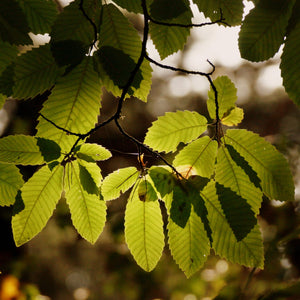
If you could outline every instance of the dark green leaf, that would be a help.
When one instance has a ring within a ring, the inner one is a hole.
[[[94,194],[99,195],[99,189],[95,183],[94,179],[93,178],[86,168],[79,163],[79,174],[80,182],[84,190],[89,194]],[[99,171],[100,173],[100,170]]]
[[[61,154],[61,149],[59,145],[55,142],[51,140],[43,138],[37,137],[37,144],[41,153],[44,158],[45,162],[49,162],[59,158]]]
[[[143,13],[143,10],[141,5],[141,1],[139,0],[114,0],[115,3],[121,7],[126,9],[127,10],[131,12],[138,13]]]
[[[18,51],[17,47],[9,44],[5,42],[0,41],[0,74],[5,70],[8,65],[17,57]]]
[[[179,17],[182,14],[189,10],[189,7],[188,7],[186,2],[182,0],[172,0],[172,5],[170,5],[170,1],[168,0],[154,0],[150,6],[150,11],[151,17],[155,20],[168,20]]]
[[[12,95],[13,91],[14,82],[15,70],[15,63],[11,63],[11,64],[7,66],[0,76],[0,92],[8,97]]]

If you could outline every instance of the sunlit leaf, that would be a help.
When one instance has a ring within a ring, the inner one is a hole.
[[[13,88],[13,95],[15,98],[22,99],[33,97],[44,92],[49,89],[54,85],[55,81],[60,73],[59,69],[55,62],[54,58],[52,56],[49,45],[44,45],[27,52],[16,59],[14,72],[15,72],[14,80],[15,84]]]
[[[250,267],[256,267],[263,268],[264,264],[264,255],[262,237],[258,225],[255,226],[245,238],[240,241],[237,240],[223,212],[220,201],[218,199],[215,183],[213,181],[207,185],[201,193],[201,195],[205,201],[208,212],[208,217],[212,231],[213,247],[217,255],[230,261],[236,263]]]
[[[231,110],[231,109],[235,107],[235,103],[237,99],[237,90],[233,82],[226,76],[221,76],[216,79],[213,82],[217,90],[218,95],[219,117],[220,119],[223,118],[224,114]],[[215,93],[211,86],[208,94],[207,107],[211,118],[216,120],[216,114]]]
[[[176,151],[177,147],[180,142],[186,143],[190,142],[195,139],[199,136],[206,130],[207,126],[207,121],[205,117],[201,115],[196,112],[186,111],[178,111],[176,112],[168,112],[163,116],[158,117],[158,120],[154,121],[148,131],[145,138],[144,143],[151,147],[151,148],[160,152],[172,152]]]
[[[31,44],[32,42],[28,35],[30,29],[24,13],[18,3],[14,0],[0,0],[0,37],[2,41],[17,45]]]
[[[82,144],[77,152],[77,156],[82,159],[86,160],[90,162],[97,161],[101,161],[109,159],[111,156],[111,154],[109,150],[102,146],[97,144],[87,143],[83,143],[85,144]]]
[[[172,164],[178,169],[179,166],[186,166],[187,170],[183,176],[187,177],[194,174],[191,173],[194,171],[199,175],[203,177],[207,177],[209,178],[212,174],[214,170],[215,162],[217,151],[217,146],[218,148],[217,142],[213,140],[207,136],[195,140],[181,150],[176,156]]]
[[[290,33],[287,37],[284,48],[281,62],[280,67],[281,71],[281,75],[283,79],[283,84],[287,93],[292,100],[300,107],[300,56],[298,55],[299,51],[300,43],[299,39],[300,31],[300,24],[299,20],[297,25]]]
[[[228,114],[223,117],[221,121],[222,121],[222,124],[229,126],[235,126],[239,124],[243,119],[244,118],[244,114],[243,109],[238,107],[234,107],[234,108],[230,110]]]
[[[101,87],[97,73],[93,69],[92,60],[90,57],[86,57],[81,64],[77,66],[69,73],[59,79],[48,99],[44,103],[41,113],[47,118],[59,126],[72,132],[84,134],[94,127],[97,122],[99,112],[101,105]],[[57,128],[42,117],[40,117],[37,127],[38,132],[37,136],[48,138],[58,143],[63,150],[69,151],[78,137],[69,135]]]
[[[44,166],[33,175],[24,185],[21,189],[21,194],[19,199],[17,198],[15,215],[12,218],[12,226],[14,238],[16,245],[19,246],[27,242],[39,233],[45,226],[52,214],[59,199],[60,199],[63,186],[63,173],[64,171],[62,166],[58,164],[51,172],[48,166]]]
[[[257,62],[265,60],[272,57],[278,50],[281,44],[283,43],[289,18],[292,12],[292,8],[296,0],[284,1],[260,0],[256,6],[245,18],[239,34],[239,48],[242,57],[248,60]]]
[[[104,179],[101,188],[101,192],[103,196],[104,200],[112,200],[117,198],[121,195],[120,194],[125,192],[134,185],[137,180],[139,176],[139,173],[135,167],[126,167],[128,168],[119,169],[110,174],[106,177]]]
[[[93,244],[96,242],[104,227],[106,219],[106,205],[104,201],[100,199],[100,196],[94,193],[89,193],[90,191],[86,191],[87,187],[91,189],[91,177],[83,179],[82,176],[88,176],[89,173],[83,173],[80,166],[76,160],[66,165],[66,167],[70,169],[66,172],[71,178],[67,178],[68,185],[66,193],[66,200],[69,206],[73,225],[81,236],[91,243]]]
[[[50,162],[59,158],[61,154],[61,150],[58,144],[53,141],[49,140],[44,138],[36,137],[37,141],[37,144],[42,155],[45,161],[46,162]]]
[[[57,11],[56,6],[54,2],[50,0],[17,0],[20,6],[24,12],[31,30],[35,34],[40,34],[49,33],[51,29],[51,25],[52,25],[57,15]]]
[[[245,130],[227,130],[225,138],[226,144],[231,145],[240,155],[244,157],[251,167],[257,174],[261,181],[261,186],[263,191],[270,199],[274,199],[282,201],[294,200],[294,185],[292,175],[287,162],[283,155],[277,151],[274,147],[256,134]]]
[[[14,204],[16,195],[17,195],[18,190],[22,187],[23,183],[23,180],[18,168],[16,166],[8,164],[2,163],[0,163],[0,206],[8,206]]]
[[[141,201],[154,201],[158,200],[158,197],[152,185],[148,179],[147,177],[141,179],[139,184],[138,187],[138,196]]]
[[[179,50],[182,50],[185,44],[190,33],[190,28],[186,28],[173,26],[164,26],[150,22],[150,34],[154,44],[156,48],[159,53],[161,59],[163,59]],[[188,8],[185,12],[176,18],[172,19],[172,23],[183,24],[191,24],[191,19],[193,15],[189,7],[189,4],[187,0],[183,1],[185,7]]]
[[[163,222],[159,202],[157,201],[141,201],[139,197],[138,187],[134,186],[129,198],[125,213],[125,236],[126,242],[131,253],[139,266],[148,272],[154,269],[162,254],[164,245]]]
[[[225,22],[230,26],[240,25],[242,20],[243,12],[244,5],[242,0],[233,0],[229,1],[225,0],[211,0],[207,1],[197,0],[192,0],[198,7],[200,11],[204,13],[205,17],[209,18],[213,21],[221,19],[221,12]],[[225,24],[220,23],[224,26]]]

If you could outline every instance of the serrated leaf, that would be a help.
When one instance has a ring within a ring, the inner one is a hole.
[[[139,13],[143,13],[143,10],[141,5],[141,1],[139,0],[114,0],[115,3],[121,7],[124,8],[130,12]]]
[[[93,69],[91,57],[86,57],[81,64],[77,66],[69,73],[59,79],[48,99],[46,100],[42,109],[41,114],[59,126],[72,132],[84,134],[94,127],[97,122],[99,112],[101,105],[100,99],[101,93],[101,87],[97,73]],[[69,135],[57,128],[41,117],[37,126],[37,136],[48,138],[58,143],[63,151],[69,151],[78,137]]]
[[[138,186],[138,196],[140,200],[145,202],[150,201],[154,201],[158,200],[158,197],[151,183],[148,179],[149,179],[149,176],[146,176],[140,180],[140,182]]]
[[[13,92],[14,80],[14,72],[15,64],[14,62],[10,64],[9,64],[0,75],[0,92],[6,96],[9,97],[11,96]]]
[[[36,137],[37,141],[37,144],[42,155],[45,161],[46,162],[50,162],[57,159],[61,156],[61,150],[58,144],[53,141],[49,140],[44,138]]]
[[[150,11],[151,17],[155,20],[170,20],[178,17],[189,10],[189,8],[187,5],[188,3],[183,0],[174,0],[172,1],[172,5],[169,4],[171,3],[167,0],[153,0],[153,1],[150,6]]]
[[[45,226],[52,214],[59,199],[60,199],[63,186],[63,173],[64,171],[62,166],[58,164],[51,172],[48,166],[44,166],[33,175],[24,185],[21,189],[21,197],[19,201],[23,202],[23,207],[20,211],[16,211],[12,219],[12,226],[14,238],[17,247],[27,242],[39,233]],[[16,203],[17,206],[20,206],[20,203]]]
[[[13,88],[13,95],[15,98],[22,99],[33,97],[44,92],[49,89],[54,85],[55,81],[60,74],[60,70],[56,64],[54,59],[52,56],[49,45],[45,45],[33,49],[18,57],[15,62],[14,75],[15,73],[14,80],[15,84]]]
[[[283,201],[294,201],[294,185],[292,175],[290,169],[286,160],[281,153],[280,153],[270,144],[256,134],[245,130],[227,130],[225,137],[226,144],[231,145],[240,155],[244,157],[251,167],[257,174],[261,181],[261,187],[266,196],[272,199]]]
[[[179,111],[175,112],[168,112],[163,116],[158,117],[158,120],[154,121],[148,131],[145,138],[144,143],[153,149],[162,152],[172,152],[176,151],[177,147],[181,142],[186,143],[190,142],[195,139],[199,136],[206,130],[207,126],[207,121],[205,117],[201,115],[196,112],[186,111]]]
[[[210,251],[210,242],[200,216],[195,213],[193,206],[191,208],[190,214],[185,226],[183,228],[175,223],[170,215],[168,221],[167,230],[168,228],[168,242],[171,253],[174,259],[184,273],[188,277],[192,276],[195,272],[199,270],[204,263],[206,261]],[[173,197],[171,193],[167,198],[166,203],[168,210],[171,208],[173,199],[170,199]],[[187,197],[183,200],[190,202],[192,200]]]
[[[69,206],[73,225],[81,236],[88,241],[93,244],[96,242],[104,227],[106,219],[106,205],[104,201],[100,200],[100,196],[96,194],[87,192],[82,184],[83,181],[81,177],[87,174],[80,174],[80,166],[76,160],[65,166],[70,169],[66,173],[72,178],[68,178],[68,185],[66,193],[66,200]]]
[[[38,145],[38,141],[35,137],[22,135],[16,135],[12,136],[8,136],[0,139],[0,160],[1,162],[17,164],[24,165],[35,165],[44,164],[45,160],[41,153],[40,149]]]
[[[242,0],[233,0],[229,1],[225,0],[211,0],[207,1],[197,0],[192,0],[198,7],[200,11],[204,13],[205,17],[209,18],[213,21],[219,20],[221,17],[221,11],[225,22],[231,26],[240,25],[242,20],[243,12],[244,5]],[[227,25],[221,23],[221,25]]]
[[[141,201],[138,194],[138,188],[136,185],[132,191],[127,204],[125,214],[125,236],[126,242],[130,251],[138,265],[146,271],[149,272],[154,269],[162,254],[164,243],[163,224],[159,201]]]
[[[99,194],[99,188],[100,188],[103,177],[102,178],[101,170],[97,164],[98,163],[92,162],[88,162],[84,160],[80,159],[78,159],[78,164],[85,168],[86,170],[89,174],[94,183],[97,188],[97,194]]]
[[[300,23],[298,20],[298,24],[295,27],[290,33],[287,37],[283,51],[280,67],[281,71],[281,75],[283,79],[283,84],[287,93],[292,100],[300,107],[300,56],[298,55],[299,51],[300,43],[299,39],[300,31]]]
[[[208,212],[208,217],[212,231],[213,247],[217,255],[230,261],[236,263],[250,267],[256,267],[263,268],[264,264],[264,255],[262,237],[258,226],[257,224],[245,238],[238,242],[224,214],[220,203],[218,199],[215,183],[212,180],[204,189],[201,193],[201,195],[205,201]]]
[[[103,196],[104,200],[106,200],[106,201],[115,199],[119,197],[121,193],[124,193],[135,184],[139,176],[139,173],[135,167],[126,167],[128,168],[119,169],[110,174],[106,177],[104,179],[101,188],[101,192]]]
[[[278,50],[281,44],[283,43],[287,25],[288,25],[289,18],[292,12],[292,8],[295,2],[294,0],[287,1],[281,0],[277,1],[267,0],[260,0],[254,9],[246,16],[241,28],[239,35],[239,47],[242,58],[256,62],[265,60],[271,58]]]
[[[108,5],[103,5],[102,20],[100,31],[99,49],[104,46],[109,46],[119,50],[131,57],[136,64],[141,54],[141,40],[137,32],[127,19],[112,3]],[[147,101],[147,97],[150,91],[151,85],[152,69],[148,61],[144,61],[140,67],[142,78],[143,78],[138,88],[134,87],[131,87],[133,91],[133,95],[145,102]],[[94,54],[96,68],[100,75],[104,85],[108,91],[112,92],[116,96],[121,96],[121,90],[117,87],[106,73],[99,59],[97,52]],[[118,65],[113,68],[116,69],[121,66]]]
[[[222,119],[225,113],[226,113],[235,107],[235,103],[237,99],[237,90],[233,82],[226,76],[221,76],[216,79],[213,82],[217,90],[218,94],[219,116],[220,119]],[[208,92],[208,95],[207,106],[209,114],[212,119],[216,119],[216,115],[215,94],[212,88],[212,86]]]
[[[99,195],[99,186],[97,186],[92,176],[84,165],[80,164],[80,162],[78,162],[79,171],[79,175],[80,183],[84,191],[85,191],[89,194],[92,194]],[[94,164],[98,170],[100,174],[100,170],[96,164]]]
[[[222,124],[229,126],[236,126],[242,121],[244,117],[244,113],[242,108],[236,107],[235,107],[230,110],[228,115],[225,114],[223,118],[221,120]]]
[[[178,169],[179,166],[186,166],[187,169],[184,175],[185,177],[189,177],[189,175],[194,175],[193,172],[194,172],[200,176],[210,178],[214,170],[215,162],[217,151],[218,146],[217,142],[213,140],[207,136],[195,140],[188,145],[183,148],[175,157],[174,162],[173,160],[173,165]]]
[[[112,156],[110,151],[108,150],[104,147],[100,145],[96,144],[89,143],[85,143],[81,145],[79,149],[76,153],[78,157],[85,160],[89,162],[100,161],[106,160],[110,158]]]
[[[245,164],[237,165],[231,156],[232,150],[229,152],[227,147],[221,146],[218,150],[218,154],[216,167],[215,174],[216,172],[215,178],[216,182],[226,188],[229,188],[239,196],[241,196],[242,200],[239,200],[237,196],[232,195],[232,197],[236,199],[233,201],[239,201],[244,202],[245,199],[251,207],[255,214],[258,214],[261,204],[263,195],[261,189],[254,186],[254,185],[250,180],[249,176],[252,176],[251,179],[257,174],[251,169],[252,173],[251,175],[249,173],[249,164],[248,169],[244,170]],[[242,207],[246,207],[246,205],[241,202]],[[233,148],[232,146],[228,145],[229,148]],[[241,158],[233,157],[236,159],[240,159]],[[220,191],[223,187],[219,187]],[[241,212],[240,215],[244,217]]]
[[[8,206],[14,204],[16,195],[17,195],[18,190],[22,187],[23,183],[23,180],[18,168],[15,166],[9,164],[1,163],[0,164],[0,206]]]
[[[14,61],[17,56],[18,52],[18,50],[16,46],[11,45],[8,43],[1,41],[0,42],[0,75],[12,61]]]
[[[0,0],[0,37],[2,41],[17,45],[31,44],[32,42],[27,33],[30,31],[25,15],[22,10],[18,3],[14,0]]]
[[[18,2],[23,11],[24,12],[31,30],[35,34],[40,34],[49,33],[52,25],[57,15],[57,11],[56,6],[54,2],[50,0],[18,0]]]
[[[185,44],[190,33],[190,28],[186,28],[174,26],[164,26],[150,22],[149,29],[150,34],[156,49],[159,53],[161,60],[172,54],[180,50],[182,50]],[[184,24],[191,24],[191,19],[193,15],[189,7],[188,1],[184,0],[185,7],[189,8],[185,12],[176,18],[172,19],[171,23]]]

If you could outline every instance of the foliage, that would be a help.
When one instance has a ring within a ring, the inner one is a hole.
[[[106,219],[106,202],[115,199],[132,187],[125,212],[125,236],[127,244],[136,262],[146,271],[152,271],[161,257],[164,246],[164,225],[160,206],[163,202],[167,212],[167,230],[168,244],[173,258],[188,278],[202,267],[212,249],[220,256],[234,263],[256,268],[264,268],[263,242],[257,218],[263,197],[284,201],[294,201],[294,185],[290,169],[284,156],[260,136],[247,130],[226,128],[239,125],[243,119],[243,110],[236,106],[237,92],[233,82],[225,75],[212,79],[215,68],[211,62],[212,71],[208,73],[184,70],[164,65],[152,59],[147,53],[147,41],[150,36],[162,59],[183,48],[192,27],[208,26],[215,23],[226,26],[241,24],[243,5],[242,0],[234,0],[229,6],[223,1],[193,1],[211,22],[199,24],[191,24],[192,13],[188,0],[176,0],[170,10],[168,1],[120,0],[106,5],[97,0],[75,0],[59,14],[52,1],[38,0],[5,0],[0,3],[1,18],[0,43],[0,100],[11,96],[20,100],[26,100],[51,90],[43,105],[38,120],[36,136],[13,135],[0,139],[0,206],[14,205],[12,228],[16,245],[20,246],[35,237],[46,225],[60,199],[66,199],[74,226],[80,235],[92,244],[96,242],[104,227]],[[172,70],[205,77],[210,84],[207,103],[209,119],[197,112],[187,111],[167,112],[156,120],[148,130],[143,143],[125,132],[119,121],[125,99],[131,96],[146,102],[150,90],[152,69],[150,63]],[[254,61],[264,60],[274,55],[286,37],[281,67],[286,89],[292,99],[299,104],[299,66],[296,53],[299,24],[296,1],[277,1],[275,6],[270,0],[260,0],[242,24],[239,42],[242,57]],[[111,152],[101,145],[88,143],[86,138],[111,122],[115,123],[120,133],[137,146],[140,169],[133,167],[119,169],[102,179],[99,161],[111,158]],[[105,121],[98,122],[103,87],[119,99],[115,114]],[[17,45],[32,44],[28,33],[50,33],[50,43],[18,54]],[[115,4],[135,13],[143,13],[144,27],[142,40],[123,12]],[[32,177],[24,183],[18,165],[34,165],[39,167]],[[147,169],[143,161],[142,149],[165,163]],[[172,163],[163,153],[174,152]],[[18,22],[11,22],[17,16]]]

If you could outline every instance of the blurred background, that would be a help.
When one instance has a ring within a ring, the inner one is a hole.
[[[214,78],[225,74],[234,82],[238,90],[238,105],[244,109],[245,117],[239,127],[248,129],[263,136],[285,155],[290,164],[296,187],[294,203],[281,203],[264,199],[259,218],[265,245],[265,270],[251,270],[219,258],[212,253],[202,269],[188,280],[173,261],[167,246],[160,261],[154,271],[146,273],[136,265],[125,243],[124,236],[124,211],[128,194],[108,204],[108,216],[104,231],[95,245],[91,245],[80,237],[72,226],[67,205],[61,200],[54,214],[43,231],[30,242],[17,249],[14,244],[10,224],[12,207],[0,208],[0,269],[1,273],[0,300],[24,299],[57,300],[73,299],[77,300],[94,299],[112,300],[161,299],[181,300],[244,299],[300,299],[300,229],[299,206],[300,192],[300,111],[288,97],[283,88],[279,70],[280,52],[272,59],[263,63],[250,63],[240,58],[237,42],[239,27],[225,28],[215,25],[192,30],[186,46],[184,50],[165,59],[162,63],[191,70],[207,71],[211,68],[207,62],[208,58],[216,67]],[[208,117],[206,102],[209,85],[205,78],[172,72],[153,66],[153,85],[147,104],[135,99],[126,100],[122,114],[122,125],[127,132],[142,141],[148,128],[156,118],[168,111],[185,110],[194,110]],[[34,134],[38,114],[43,102],[48,97],[47,93],[31,100],[23,101],[8,100],[0,112],[0,136],[12,134]],[[89,140],[105,146],[113,153],[113,158],[100,164],[103,176],[119,168],[133,165],[138,167],[135,145],[123,137],[112,123],[94,134]],[[112,95],[104,91],[100,121],[104,120],[115,112],[117,101]],[[141,30],[143,25],[140,16],[128,15],[136,28]],[[149,40],[148,49],[151,57],[159,61],[159,56]],[[144,159],[149,166],[161,163],[146,153]],[[29,178],[35,169],[26,167],[21,169],[24,178]],[[196,16],[193,22],[198,23],[206,20],[194,7]],[[36,43],[40,43],[49,37],[35,36]],[[246,6],[245,13],[251,9],[251,2],[245,2]]]

